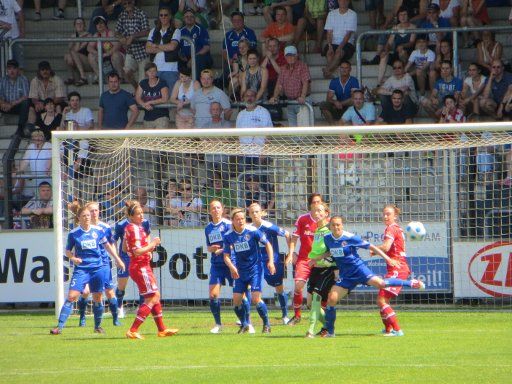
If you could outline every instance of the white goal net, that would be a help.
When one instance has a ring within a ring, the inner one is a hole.
[[[209,258],[203,229],[208,222],[208,203],[213,198],[222,200],[227,210],[259,202],[268,212],[268,220],[291,231],[298,216],[307,212],[307,196],[319,192],[329,204],[332,213],[345,217],[345,229],[367,238],[374,244],[380,244],[385,226],[382,222],[382,209],[386,204],[395,203],[402,211],[401,222],[403,226],[410,221],[421,221],[428,231],[424,241],[407,242],[408,261],[415,277],[424,280],[427,289],[420,294],[406,290],[398,299],[398,303],[424,305],[428,308],[470,304],[486,308],[502,308],[509,305],[512,294],[512,230],[510,134],[511,127],[503,123],[486,124],[347,127],[335,128],[291,128],[256,130],[252,129],[56,132],[53,142],[53,171],[57,249],[64,249],[66,234],[73,222],[66,206],[72,200],[99,202],[103,221],[113,224],[123,218],[124,200],[139,199],[144,206],[154,234],[161,237],[163,243],[154,256],[154,270],[165,302],[189,306],[204,306],[208,297]],[[375,303],[376,289],[359,287],[342,304],[355,306]],[[58,292],[56,306],[60,307],[69,276],[69,262],[57,256]],[[362,252],[372,271],[384,274],[385,266],[381,259],[373,258]],[[288,265],[285,286],[288,291],[293,289],[293,267]],[[126,300],[138,300],[137,288],[129,284],[126,295]],[[264,287],[264,297],[273,298],[272,287]],[[231,289],[224,288],[222,298],[231,298]],[[284,243],[279,247],[284,256],[287,249]]]

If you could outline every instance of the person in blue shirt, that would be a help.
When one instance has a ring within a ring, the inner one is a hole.
[[[261,298],[262,280],[262,272],[261,256],[259,248],[259,243],[264,244],[268,255],[272,255],[273,251],[272,246],[263,233],[252,226],[246,224],[246,216],[243,209],[236,209],[231,213],[232,229],[224,235],[224,261],[230,270],[232,276],[235,281],[233,292],[233,297],[234,311],[242,324],[238,333],[246,333],[250,330],[246,318],[246,309],[242,304],[243,293],[251,286],[251,299],[263,321],[263,328],[262,333],[270,333],[270,325],[268,314],[267,306]],[[267,264],[270,275],[276,274],[273,258],[269,258]],[[231,261],[232,253],[236,264]]]
[[[114,326],[118,326],[122,324],[118,321],[118,302],[115,293],[111,265],[111,258],[109,254],[105,249],[103,245],[100,245],[102,253],[103,265],[105,275],[104,280],[104,289],[112,316]],[[99,212],[99,203],[95,202],[89,202],[85,207],[90,210],[91,218],[91,224],[102,228],[105,233],[105,236],[109,244],[112,244],[115,251],[115,242],[113,238],[111,227],[106,223],[100,221]],[[79,313],[79,326],[83,328],[86,324],[86,308],[90,290],[88,284],[79,299],[77,305]],[[112,256],[118,268],[124,271],[125,267],[124,263],[120,258],[116,251]]]
[[[424,289],[425,285],[422,281],[414,279],[410,280],[404,280],[396,278],[389,278],[383,279],[372,272],[364,263],[357,252],[357,248],[369,249],[371,255],[376,254],[382,257],[391,266],[398,267],[400,262],[389,257],[379,248],[358,236],[343,230],[343,219],[339,216],[333,216],[330,221],[330,226],[331,234],[324,236],[324,242],[328,253],[321,258],[331,258],[336,264],[339,270],[339,277],[329,293],[326,311],[325,312],[325,327],[327,331],[322,337],[334,337],[334,325],[336,318],[336,311],[335,306],[339,300],[344,297],[359,284],[369,285],[381,289],[392,286],[408,286],[415,289]],[[314,265],[315,261],[310,262]]]
[[[125,313],[123,305],[125,290],[129,280],[129,271],[130,259],[127,253],[123,249],[122,245],[126,226],[130,223],[129,219],[127,217],[116,223],[113,236],[114,241],[119,243],[119,254],[125,266],[125,270],[118,269],[117,274],[117,288],[115,293],[118,303],[118,318],[125,318]],[[143,219],[142,226],[147,234],[150,235],[150,224],[147,219]],[[130,202],[126,202],[127,205]]]
[[[446,18],[440,16],[440,8],[438,4],[430,3],[427,8],[427,17],[420,23],[419,28],[426,28],[434,30],[440,28],[450,28],[451,26],[450,20]],[[451,40],[451,34],[447,32],[432,32],[428,34],[428,48],[435,52],[439,52],[440,42],[446,38]]]
[[[285,325],[289,322],[287,304],[288,296],[284,289],[283,283],[286,264],[290,264],[292,260],[292,255],[287,252],[284,261],[279,252],[278,237],[284,237],[289,247],[290,239],[289,232],[268,221],[262,219],[266,214],[258,203],[253,203],[249,205],[248,210],[253,226],[263,233],[272,246],[273,252],[273,258],[275,269],[275,273],[271,274],[267,266],[269,257],[266,251],[266,247],[260,244],[260,250],[262,258],[263,274],[264,278],[268,285],[274,287],[277,295],[282,314],[282,321]]]
[[[133,96],[128,92],[120,88],[120,81],[119,74],[115,72],[108,73],[107,80],[108,90],[103,93],[100,97],[98,115],[98,122],[97,129],[129,129],[136,123],[139,112],[138,108]],[[130,115],[128,119],[128,112],[130,112]]]
[[[194,10],[189,8],[184,11],[184,25],[181,29],[180,54],[180,59],[185,61],[189,69],[191,65],[191,50],[190,43],[182,38],[187,37],[194,41],[195,49],[196,68],[197,80],[198,80],[202,70],[212,68],[213,62],[210,52],[210,37],[207,29],[197,24],[195,20],[195,14]]]
[[[257,48],[257,38],[255,33],[252,29],[245,26],[244,21],[244,17],[243,13],[239,11],[236,11],[231,14],[231,19],[233,27],[231,30],[226,33],[225,38],[223,42],[223,59],[227,61],[231,61],[238,52],[238,42],[243,39],[245,39],[249,41],[250,48]]]
[[[115,248],[108,242],[104,230],[100,227],[91,224],[91,214],[88,208],[76,206],[76,215],[79,225],[69,232],[67,240],[66,251],[66,255],[75,266],[71,279],[67,298],[61,309],[58,321],[58,326],[50,331],[50,334],[55,335],[61,334],[67,320],[73,309],[73,303],[79,298],[80,294],[84,291],[86,284],[90,284],[90,289],[93,295],[94,332],[102,334],[105,332],[101,326],[103,312],[102,295],[104,287],[105,274],[103,265],[103,246],[110,254],[115,255]]]

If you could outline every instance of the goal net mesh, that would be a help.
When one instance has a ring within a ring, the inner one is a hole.
[[[512,136],[504,130],[487,131],[484,125],[478,130],[441,131],[419,130],[412,132],[401,129],[379,133],[379,128],[348,136],[342,129],[319,134],[317,128],[302,130],[292,137],[288,131],[260,136],[239,136],[238,129],[218,134],[211,130],[207,134],[166,131],[159,135],[143,131],[128,135],[123,131],[106,137],[91,131],[88,137],[64,133],[59,135],[61,178],[60,198],[64,238],[73,222],[66,204],[73,200],[100,202],[102,220],[112,225],[123,218],[124,200],[139,199],[152,226],[152,236],[161,236],[162,244],[154,254],[154,269],[164,302],[173,305],[205,307],[208,297],[209,259],[203,230],[209,221],[208,204],[214,198],[221,200],[228,211],[257,201],[268,211],[267,219],[292,232],[298,215],[308,212],[307,198],[310,193],[320,193],[329,204],[332,213],[345,218],[345,230],[356,233],[376,244],[383,242],[382,210],[386,204],[396,204],[402,211],[400,223],[404,229],[408,221],[421,221],[428,231],[424,241],[407,241],[406,246],[412,276],[424,280],[427,289],[420,294],[407,289],[396,299],[398,303],[424,305],[428,309],[470,304],[483,308],[502,308],[509,305],[512,292],[512,220],[510,173],[510,146]],[[374,288],[358,287],[341,304],[349,306],[374,305],[377,292]],[[376,274],[386,274],[383,259],[370,257],[363,250],[361,255]],[[285,291],[293,291],[293,266],[287,266]],[[130,281],[125,300],[135,303],[138,299],[136,288]],[[228,301],[232,294],[231,287],[222,287],[221,297]],[[273,289],[264,283],[264,298],[274,298]],[[287,250],[284,241],[279,248],[283,256]],[[65,287],[70,273],[64,275]]]

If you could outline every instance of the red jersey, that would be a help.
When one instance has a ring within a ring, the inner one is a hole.
[[[392,244],[387,254],[391,259],[398,260],[400,261],[401,265],[398,269],[403,271],[409,269],[406,259],[405,244],[405,237],[402,228],[396,223],[387,226],[384,233],[384,239],[388,239],[392,240]],[[389,272],[396,269],[388,265],[387,268]]]
[[[142,226],[139,226],[133,223],[126,225],[124,237],[126,242],[127,249],[127,253],[130,258],[130,268],[137,268],[149,265],[152,258],[151,252],[146,253],[135,257],[134,250],[142,248],[148,245],[148,236]]]
[[[314,240],[314,234],[317,228],[317,223],[312,217],[310,213],[308,213],[300,216],[295,223],[296,229],[293,233],[293,235],[299,237],[300,241],[300,249],[298,255],[298,259],[304,259],[308,260],[308,256],[311,250],[312,245]]]

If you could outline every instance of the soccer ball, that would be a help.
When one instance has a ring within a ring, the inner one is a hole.
[[[426,230],[424,226],[421,222],[417,221],[413,221],[409,223],[408,223],[405,230],[407,236],[409,240],[414,241],[420,241],[424,239],[426,235]]]

